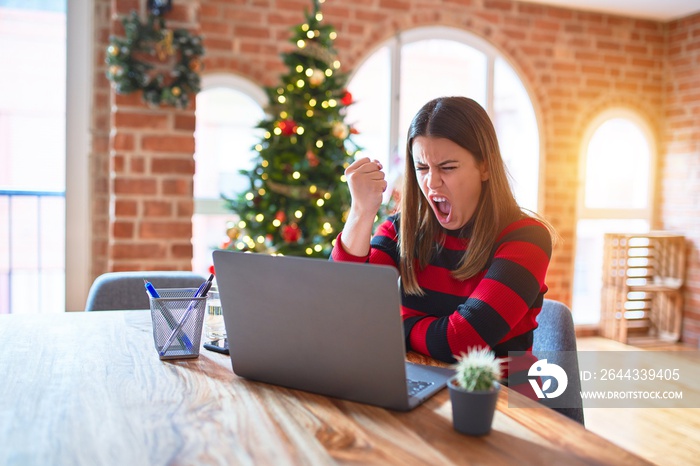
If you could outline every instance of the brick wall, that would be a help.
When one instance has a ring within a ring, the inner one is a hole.
[[[188,108],[180,109],[164,106],[153,108],[143,102],[141,93],[118,95],[111,90],[104,73],[105,48],[111,34],[124,36],[121,19],[133,10],[139,10],[145,18],[145,3],[137,0],[111,2],[99,0],[96,4],[101,47],[96,50],[97,57],[95,118],[100,150],[93,154],[94,195],[93,214],[94,231],[93,252],[93,271],[95,275],[105,271],[134,270],[191,270],[193,197],[195,106],[193,100]],[[173,28],[185,28],[198,34],[197,3],[177,2],[168,16],[168,25]],[[108,7],[107,16],[101,13]]]
[[[91,200],[92,246],[91,251],[92,259],[91,272],[94,277],[109,270],[108,263],[107,247],[109,240],[109,203],[110,199],[109,184],[110,173],[109,168],[110,100],[110,84],[106,77],[105,52],[110,33],[111,15],[110,0],[94,0],[95,10],[94,20],[95,56],[93,79],[94,85],[93,89],[92,138],[92,150],[90,156],[89,171],[91,183]]]
[[[663,140],[663,163],[661,169],[660,200],[660,211],[663,228],[682,233],[686,236],[689,250],[684,312],[683,340],[700,348],[700,113],[700,14],[669,23],[665,81],[666,101],[664,111]]]
[[[335,44],[346,72],[359,64],[373,49],[402,30],[423,26],[441,25],[462,29],[484,38],[501,51],[519,73],[531,95],[540,126],[544,187],[543,213],[554,225],[563,239],[556,247],[548,276],[549,297],[571,303],[580,143],[588,124],[603,110],[620,106],[637,111],[649,123],[659,141],[669,141],[670,152],[675,131],[670,122],[675,113],[688,111],[682,103],[685,95],[697,95],[698,76],[681,62],[692,48],[697,69],[697,22],[662,23],[502,0],[366,0],[327,0],[322,9],[326,21],[334,25],[339,34]],[[111,128],[109,148],[111,175],[107,190],[114,213],[106,233],[106,251],[99,239],[93,247],[95,271],[106,264],[109,269],[140,267],[188,268],[188,212],[191,207],[191,143],[173,146],[170,141],[191,138],[191,128],[176,125],[177,117],[193,126],[192,111],[154,110],[141,105],[138,98],[112,97]],[[274,85],[285,68],[278,55],[289,48],[290,28],[303,20],[303,10],[310,8],[311,0],[201,0],[197,2],[176,2],[176,10],[168,16],[168,21],[182,21],[188,28],[201,31],[206,49],[205,73],[232,72],[264,85]],[[685,231],[690,224],[666,220],[675,204],[663,179],[660,227]],[[693,149],[672,149],[669,160],[695,158],[696,173],[681,173],[690,182],[698,171],[697,139]],[[146,1],[114,1],[110,28],[117,28],[114,14],[124,14]],[[149,245],[158,245],[159,257],[145,258],[132,252]],[[672,90],[664,86],[669,75],[682,74],[686,83]],[[697,310],[700,291],[700,275],[694,278],[696,293],[689,293],[691,306]],[[154,223],[146,209],[154,209],[164,215]],[[674,163],[664,163],[663,178],[676,169]],[[669,104],[678,99],[675,109],[664,106],[667,92]],[[165,189],[176,184],[179,190],[173,196]],[[690,329],[700,318],[691,312]],[[99,232],[103,226],[98,220],[95,227]],[[145,115],[149,125],[140,125]]]

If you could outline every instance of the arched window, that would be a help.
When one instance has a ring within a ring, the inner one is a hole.
[[[489,43],[465,31],[443,27],[428,27],[407,31],[383,44],[360,65],[351,78],[348,87],[356,103],[349,107],[347,119],[359,132],[355,139],[364,149],[362,155],[380,160],[387,169],[389,182],[396,182],[400,176],[405,152],[405,138],[411,118],[422,105],[432,98],[449,95],[462,95],[474,99],[484,107],[491,117],[497,132],[502,153],[510,172],[516,197],[522,206],[536,211],[538,207],[539,147],[538,128],[534,110],[526,89],[515,71],[501,54]]]
[[[196,166],[194,180],[195,212],[193,218],[193,270],[205,274],[212,263],[211,254],[212,250],[221,246],[226,239],[225,223],[233,218],[233,214],[224,207],[221,195],[232,196],[246,188],[245,179],[239,174],[239,170],[251,168],[251,160],[255,154],[251,147],[263,137],[254,127],[264,118],[263,106],[268,102],[264,91],[253,83],[234,75],[215,74],[202,76],[202,90],[197,96],[196,108],[195,157]]]
[[[655,157],[655,148],[649,127],[637,114],[624,109],[615,109],[603,113],[590,126],[583,140],[580,171],[582,178],[579,185],[574,284],[572,309],[575,322],[579,324],[596,324],[600,318],[603,254],[603,240],[605,232],[626,233],[639,233],[648,231],[652,222],[653,188]]]

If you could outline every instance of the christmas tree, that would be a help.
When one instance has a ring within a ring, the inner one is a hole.
[[[226,226],[229,242],[224,247],[236,250],[327,258],[342,227],[350,204],[350,195],[343,172],[360,149],[349,139],[353,129],[344,122],[345,108],[352,103],[352,96],[345,89],[347,75],[340,72],[340,65],[332,45],[337,35],[332,26],[322,24],[321,0],[314,0],[312,13],[306,12],[306,21],[293,29],[293,51],[281,54],[289,72],[281,78],[280,85],[265,88],[269,99],[268,117],[257,125],[265,130],[264,138],[253,147],[256,152],[253,169],[240,172],[250,180],[250,189],[233,199],[226,199],[229,208],[240,216],[240,222]]]

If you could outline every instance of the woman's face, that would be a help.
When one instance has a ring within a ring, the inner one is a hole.
[[[485,163],[478,163],[472,153],[448,139],[419,136],[413,140],[412,146],[414,166],[421,191],[430,204],[437,219],[443,227],[449,230],[457,230],[463,227],[471,218],[476,210],[482,189],[482,182],[487,180],[489,176]]]

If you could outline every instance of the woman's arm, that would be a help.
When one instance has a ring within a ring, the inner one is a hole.
[[[357,160],[346,169],[345,173],[352,199],[349,214],[340,237],[344,250],[351,255],[361,257],[368,256],[370,249],[370,240],[375,219],[382,201],[382,194],[386,189],[387,185],[381,163],[375,160],[373,161],[368,158],[363,158]]]
[[[399,255],[398,248],[398,218],[395,216],[391,216],[378,226],[375,233],[370,242],[368,253],[362,256],[357,256],[349,253],[343,246],[343,232],[339,235],[331,254],[331,260],[337,261],[370,263],[380,265],[386,265],[393,266],[398,268]]]

